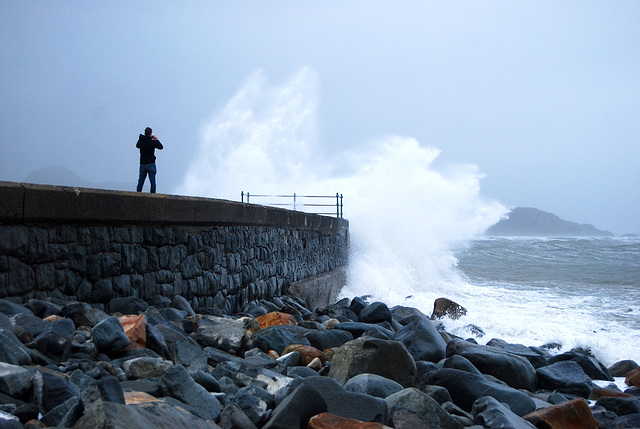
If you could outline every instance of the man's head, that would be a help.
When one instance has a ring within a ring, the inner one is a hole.
[[[145,135],[147,136],[151,136],[152,134],[152,129],[149,127],[148,126],[145,130]]]

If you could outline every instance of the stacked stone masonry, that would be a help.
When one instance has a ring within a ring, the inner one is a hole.
[[[158,225],[148,221],[123,223],[122,219],[84,219],[56,221],[41,219],[0,219],[0,297],[25,302],[32,298],[43,299],[47,297],[88,302],[106,310],[110,299],[117,297],[137,296],[151,303],[158,295],[171,299],[175,294],[185,297],[194,308],[215,307],[231,312],[241,311],[250,301],[270,298],[285,293],[292,282],[318,275],[346,265],[348,257],[348,222],[338,222],[336,227],[308,227],[308,215],[304,215],[304,221],[292,220],[288,214],[284,214],[282,226],[278,226],[278,217],[269,210],[271,222],[263,222],[264,208],[257,207],[254,214],[246,204],[208,200],[212,210],[219,204],[244,206],[237,226],[226,220],[219,225],[214,221],[189,223],[182,220],[173,225],[166,215]],[[137,199],[148,197],[124,192]],[[103,192],[104,199],[113,194],[124,194]],[[199,199],[198,204],[207,204],[207,200]],[[253,215],[257,216],[254,223],[250,220]]]

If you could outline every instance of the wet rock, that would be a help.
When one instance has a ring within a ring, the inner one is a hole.
[[[446,344],[432,322],[428,319],[416,316],[410,316],[408,322],[395,335],[395,340],[403,342],[415,360],[422,360],[426,361],[437,362],[444,358],[446,354]]]
[[[503,403],[507,404],[514,413],[519,416],[525,415],[535,410],[536,406],[534,402],[530,397],[523,393],[506,385],[490,381],[481,375],[474,374],[467,372],[454,369],[444,368],[439,370],[430,372],[425,375],[422,380],[424,384],[439,385],[447,389],[454,403],[465,411],[470,412],[475,401],[483,396],[490,396]]]
[[[129,379],[143,379],[159,377],[165,374],[168,369],[173,366],[172,362],[160,358],[146,357],[140,357],[125,361],[122,366],[123,369]]]
[[[404,408],[414,411],[420,415],[427,423],[446,429],[461,429],[463,426],[454,419],[432,398],[428,395],[414,388],[407,388],[393,394],[384,399],[389,409],[393,409],[397,407]]]
[[[130,296],[132,297],[113,298],[109,303],[109,308],[110,312],[114,313],[118,312],[124,315],[133,315],[138,314],[144,312],[149,308],[149,304],[145,301],[138,297]]]
[[[535,426],[514,413],[505,405],[494,398],[489,396],[484,396],[475,401],[472,408],[472,413],[475,417],[475,421],[487,428],[500,428],[523,429],[535,429]]]
[[[364,422],[354,419],[346,418],[327,413],[322,413],[313,417],[309,420],[308,427],[310,429],[332,429],[336,428],[347,429],[392,429],[382,423],[374,422]]]
[[[598,399],[595,406],[601,406],[610,411],[615,413],[616,415],[621,416],[632,414],[640,414],[640,403],[638,398],[632,397],[603,397]]]
[[[545,427],[569,429],[598,429],[599,426],[594,417],[586,401],[580,397],[576,399],[549,407],[535,411],[525,416],[523,418],[537,427]]]
[[[16,330],[16,328],[21,329],[24,333],[29,335],[31,339],[26,342],[29,342],[42,333],[48,325],[49,323],[44,321],[39,317],[30,314],[24,313],[21,313],[11,316],[10,321],[14,328],[14,333]]]
[[[83,411],[82,405],[78,397],[71,397],[44,415],[40,421],[48,427],[71,427],[82,417]]]
[[[443,360],[443,368],[457,369],[471,373],[480,375],[482,374],[469,360],[464,357],[460,355],[453,355]]]
[[[640,387],[640,368],[637,368],[627,373],[625,377],[625,383],[629,386],[631,386]]]
[[[196,339],[198,343],[204,347],[214,347],[232,354],[236,354],[243,346],[247,340],[245,327],[242,321],[229,318],[225,318],[213,316],[202,316],[198,324]]]
[[[127,347],[130,343],[129,339],[126,334],[123,327],[118,318],[114,316],[110,316],[97,324],[93,327],[92,332],[93,340],[98,350],[107,354],[115,353]]]
[[[99,406],[89,409],[81,419],[75,424],[74,429],[93,429],[110,427],[124,429],[153,428],[158,429],[172,429],[179,428],[202,429],[213,429],[220,428],[215,423],[203,420],[187,412],[182,408],[166,402],[157,401],[138,404],[124,405],[105,402]]]
[[[35,348],[47,356],[60,359],[66,359],[70,353],[75,330],[75,326],[72,320],[64,318],[53,322],[47,323],[47,325],[41,334],[37,336],[29,346]]]
[[[403,343],[396,341],[383,340],[379,339],[358,338],[345,344],[337,349],[333,358],[329,376],[337,380],[340,384],[344,384],[347,380],[361,373],[367,373],[376,374],[397,382],[404,387],[413,387],[416,382],[416,365]]]
[[[256,318],[260,325],[261,329],[267,328],[272,326],[281,325],[297,325],[296,319],[293,315],[289,314],[283,312],[275,311]]]
[[[18,418],[9,413],[0,410],[0,427],[3,429],[22,429],[24,428],[18,419]]]
[[[31,372],[19,366],[9,364],[0,362],[0,392],[6,393],[8,395],[14,397],[21,397],[30,391],[32,384],[32,379]]]
[[[352,334],[354,338],[358,338],[362,336],[365,332],[370,331],[374,331],[379,334],[382,338],[393,340],[394,338],[394,333],[391,331],[380,326],[375,324],[371,324],[360,322],[342,322],[336,325],[334,329],[338,329],[346,331]]]
[[[8,317],[10,317],[16,314],[23,313],[31,315],[34,315],[32,311],[22,305],[18,304],[6,299],[0,299],[0,312]]]
[[[75,327],[86,326],[91,328],[110,316],[103,311],[92,307],[89,304],[80,302],[75,302],[67,304],[63,307],[61,312],[63,317],[73,320]]]
[[[391,311],[387,305],[381,302],[374,302],[369,305],[360,311],[358,315],[358,321],[365,323],[374,323],[387,322],[391,323],[392,319]]]
[[[334,348],[339,347],[349,341],[355,339],[351,333],[344,330],[336,329],[330,329],[328,330],[309,330],[305,335],[305,336],[312,346],[320,350],[326,350],[330,348]]]
[[[290,345],[297,344],[310,346],[311,345],[305,334],[309,331],[298,326],[282,325],[276,325],[262,329],[255,333],[251,338],[250,345],[259,349],[266,353],[273,350],[281,356],[285,348]]]
[[[200,346],[186,341],[177,341],[175,344],[174,361],[176,364],[181,365],[190,371],[204,370],[208,369],[207,357]]]
[[[592,389],[592,381],[584,372],[578,363],[571,361],[561,361],[544,367],[538,368],[536,371],[542,388],[550,390],[556,390],[559,392],[580,396],[584,398],[588,398]]]
[[[219,401],[204,388],[195,382],[186,369],[179,365],[172,365],[165,373],[160,380],[171,396],[179,400],[192,407],[195,413],[201,418],[215,420],[219,415],[223,408]]]
[[[186,312],[187,316],[193,316],[196,314],[195,313],[192,307],[187,300],[183,297],[179,295],[176,295],[173,299],[171,303],[171,306],[176,309]]]
[[[30,365],[32,361],[30,352],[16,337],[12,331],[0,329],[0,362],[4,362],[15,365]]]
[[[546,355],[537,350],[531,348],[520,344],[512,344],[502,340],[493,338],[485,345],[513,355],[520,356],[528,360],[532,364],[535,369],[549,364],[548,359],[548,355]]]
[[[249,418],[237,405],[233,404],[227,404],[221,412],[219,424],[221,428],[226,429],[257,429],[257,426]]]
[[[308,422],[313,416],[327,411],[327,403],[317,390],[309,384],[303,383],[289,395],[274,409],[270,419],[263,427],[265,429],[306,429],[308,426]]]
[[[364,300],[360,297],[354,297],[351,301],[349,305],[349,310],[351,310],[354,314],[359,315],[360,312],[365,308],[366,308],[366,304]]]
[[[347,381],[344,385],[344,391],[365,394],[381,398],[383,399],[392,394],[403,390],[403,386],[396,382],[375,374],[363,373],[365,374],[359,374]]]
[[[63,374],[42,368],[36,371],[33,378],[34,388],[34,393],[41,408],[47,413],[62,404],[70,398],[78,396],[78,388],[68,380]]]
[[[454,320],[458,319],[463,316],[467,314],[467,310],[465,308],[451,300],[446,298],[437,298],[434,303],[434,306],[432,314],[432,318],[438,318],[448,317]]]
[[[389,423],[396,429],[435,429],[436,427],[428,423],[421,415],[414,411],[404,408],[395,407],[390,413]]]
[[[575,352],[569,352],[551,357],[548,360],[549,364],[562,361],[567,361],[569,360],[578,363],[585,373],[588,376],[592,379],[611,381],[613,381],[613,378],[606,367],[596,359],[590,356]]]
[[[623,360],[613,364],[613,365],[608,368],[609,373],[614,377],[624,377],[630,372],[638,368],[638,364],[632,360]]]
[[[513,388],[534,391],[537,387],[537,382],[536,371],[532,364],[524,358],[519,356],[510,354],[487,346],[482,346],[466,341],[459,339],[453,339],[447,344],[446,349],[447,356],[459,355],[467,359],[483,374],[489,374],[503,381]]]

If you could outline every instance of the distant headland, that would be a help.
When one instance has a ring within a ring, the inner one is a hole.
[[[528,207],[516,207],[509,213],[507,217],[491,227],[486,231],[486,235],[493,236],[539,236],[604,237],[611,237],[615,235],[608,231],[600,230],[589,224],[581,224],[561,219],[557,216],[551,213]]]

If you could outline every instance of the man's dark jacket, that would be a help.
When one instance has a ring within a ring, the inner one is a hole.
[[[163,146],[159,140],[154,139],[150,136],[140,134],[136,147],[140,149],[140,164],[150,164],[155,163],[156,158],[154,153],[156,148],[162,151]]]

